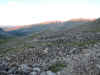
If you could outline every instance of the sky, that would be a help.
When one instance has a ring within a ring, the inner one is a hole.
[[[4,26],[17,25],[23,25],[32,24],[48,21],[59,20],[64,21],[74,18],[96,18],[100,17],[100,0],[0,0],[0,26]]]

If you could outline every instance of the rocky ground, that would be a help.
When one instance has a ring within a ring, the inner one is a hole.
[[[13,53],[7,53],[7,55],[6,56],[0,55],[0,75],[100,75],[100,32],[59,32],[57,35],[56,31],[54,34],[44,33],[43,33],[37,38],[33,38],[30,40],[26,40],[26,42],[24,49],[19,52]],[[26,46],[27,44],[28,46],[27,48]]]

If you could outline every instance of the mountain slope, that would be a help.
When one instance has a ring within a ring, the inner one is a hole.
[[[48,23],[44,24],[46,23],[42,24],[32,25],[26,26],[16,30],[8,31],[8,33],[13,35],[20,36],[25,36],[31,34],[35,32],[39,32],[47,30],[52,31],[58,31],[66,29],[66,30],[79,26],[88,22],[89,21],[66,21],[64,22],[52,22]]]
[[[1,28],[0,29],[0,38],[5,38],[11,36]]]
[[[6,43],[7,42],[14,37],[14,36],[10,34],[7,32],[5,32],[1,27],[0,30],[0,46],[2,43]]]
[[[85,31],[96,32],[100,32],[100,18],[98,19],[94,20],[96,21],[86,23],[82,25],[71,29],[71,30],[76,31]]]

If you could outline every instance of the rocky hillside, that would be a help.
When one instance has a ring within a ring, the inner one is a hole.
[[[32,33],[29,35],[18,38],[20,37],[18,37],[0,45],[0,75],[100,75],[100,32],[98,31],[87,31],[87,29],[96,30],[94,27],[92,28],[93,25],[99,26],[100,23],[96,21],[92,22],[84,23],[87,27],[85,28],[87,28],[86,30],[82,31],[77,31],[76,28],[73,28],[69,30],[66,29],[57,31],[44,30],[40,32]],[[79,26],[80,29],[82,27],[77,25],[78,27],[77,26],[77,30]],[[91,27],[91,28],[89,27],[90,25]],[[84,26],[81,26],[84,27],[85,25]]]
[[[19,42],[21,41],[21,43],[14,45],[13,43],[11,47],[10,45],[9,48],[2,48],[2,53],[0,56],[0,74],[3,75],[41,75],[67,75],[65,74],[72,75],[82,75],[80,74],[87,75],[99,75],[100,73],[100,58],[99,60],[100,54],[100,36],[99,32],[61,32],[58,34],[50,34],[52,35],[46,34],[48,32],[41,32],[43,33],[38,33],[34,35],[29,36],[24,38],[24,43],[23,41],[19,40]],[[18,38],[17,41],[18,43]],[[9,42],[12,43],[14,42]]]

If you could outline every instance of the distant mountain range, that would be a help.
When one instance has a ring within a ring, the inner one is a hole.
[[[17,26],[9,28],[6,28],[6,31],[4,31],[5,29],[4,30],[0,28],[0,39],[2,37],[15,36],[19,37],[20,36],[26,36],[36,32],[47,31],[58,31],[58,32],[62,30],[66,30],[79,31],[95,31],[99,30],[100,26],[100,19],[95,19],[97,20],[93,19],[84,19],[81,18],[77,19],[72,19],[68,21],[63,22],[59,21],[46,22],[38,24],[29,25],[23,26]]]
[[[22,26],[17,26],[9,28],[6,28],[7,34],[9,34],[15,36],[23,36],[28,35],[35,32],[39,32],[47,30],[57,31],[67,29],[65,30],[71,29],[75,27],[77,27],[81,25],[86,24],[93,21],[94,20],[88,19],[84,19],[80,18],[78,19],[72,19],[68,21],[63,22],[59,21],[43,22],[45,23],[43,23],[30,25]]]

